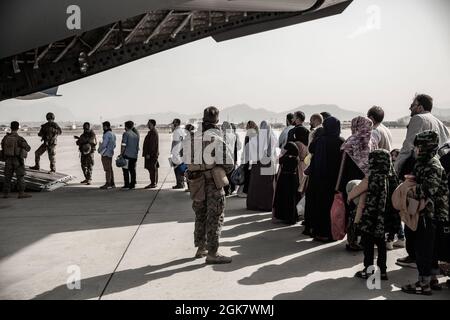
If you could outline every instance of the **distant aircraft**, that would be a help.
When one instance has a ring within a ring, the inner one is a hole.
[[[45,92],[50,88],[108,70],[132,61],[208,37],[220,42],[335,15],[340,14],[351,4],[352,0],[126,0],[73,0],[68,2],[59,0],[13,0],[0,2],[0,101],[21,96],[21,99],[34,99],[53,95]]]

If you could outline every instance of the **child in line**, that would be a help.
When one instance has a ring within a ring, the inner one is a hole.
[[[392,167],[390,155],[388,151],[382,149],[378,149],[369,153],[369,163],[368,186],[364,209],[359,222],[359,229],[362,235],[362,242],[364,249],[364,269],[356,273],[355,277],[366,279],[370,276],[367,270],[374,262],[374,246],[376,245],[378,249],[378,253],[377,264],[380,270],[381,276],[381,280],[388,280],[386,260],[387,260],[387,254],[385,238],[385,219],[387,214],[392,214],[389,210],[389,202],[391,198],[391,193],[396,185],[392,180],[390,176],[392,173]]]

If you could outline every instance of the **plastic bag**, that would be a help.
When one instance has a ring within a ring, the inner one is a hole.
[[[305,209],[305,201],[306,197],[302,197],[302,199],[298,202],[297,206],[297,210],[300,221],[304,219]]]

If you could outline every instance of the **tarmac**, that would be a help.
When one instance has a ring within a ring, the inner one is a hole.
[[[77,183],[82,179],[77,157],[77,152],[70,137],[61,137],[57,158],[58,171],[77,176],[75,182],[53,192],[34,193],[31,199],[0,199],[0,299],[218,299],[222,300],[237,299],[436,299],[450,300],[450,290],[446,289],[429,297],[406,295],[399,290],[402,285],[416,280],[417,270],[396,266],[394,260],[405,255],[404,248],[388,252],[388,281],[383,281],[380,289],[368,289],[365,281],[353,278],[354,273],[362,268],[362,252],[352,253],[345,251],[345,241],[326,244],[317,243],[302,235],[303,226],[287,226],[271,223],[271,213],[246,211],[244,198],[233,197],[227,198],[225,223],[221,239],[221,253],[232,256],[233,263],[225,265],[206,265],[203,259],[193,259],[196,250],[193,245],[194,215],[188,193],[171,189],[175,179],[167,160],[169,135],[162,135],[159,188],[152,190],[142,189],[148,182],[148,175],[142,167],[143,159],[139,160],[137,189],[132,191],[116,189],[107,191],[98,189],[104,180],[100,159],[96,156],[93,186],[83,186]],[[121,186],[120,171],[116,168],[116,185]],[[40,142],[29,138],[34,150]]]

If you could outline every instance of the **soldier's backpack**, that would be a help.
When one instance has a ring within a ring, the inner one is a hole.
[[[4,138],[3,145],[3,156],[6,157],[15,157],[20,155],[20,149],[18,145],[18,136],[12,135],[8,135]]]

